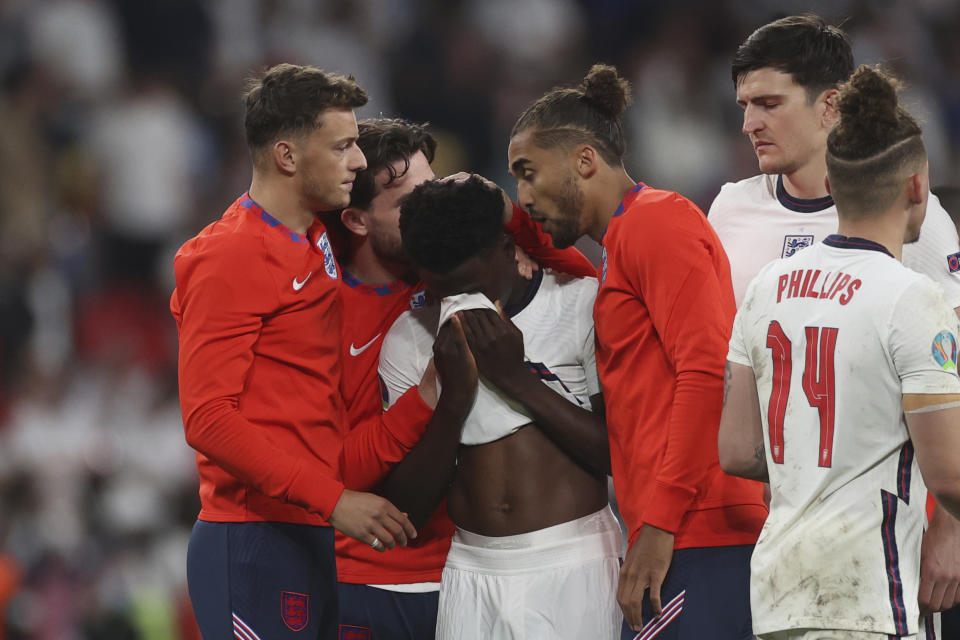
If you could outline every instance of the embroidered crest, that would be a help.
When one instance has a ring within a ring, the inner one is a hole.
[[[944,371],[957,370],[957,343],[955,337],[951,332],[944,330],[937,334],[932,343],[932,352],[933,358]]]
[[[960,271],[960,252],[947,255],[948,268],[950,273],[955,273]]]
[[[281,616],[283,621],[287,627],[294,631],[300,631],[307,627],[309,619],[309,595],[293,592],[281,591]]]
[[[788,235],[784,237],[784,242],[782,252],[782,258],[793,256],[796,252],[813,244],[814,236],[812,235]]]
[[[349,625],[339,625],[339,640],[371,640],[372,637],[371,630],[368,628]]]
[[[412,294],[409,307],[412,310],[424,307],[426,303],[426,291],[422,289]]]
[[[326,231],[324,231],[317,240],[317,247],[321,249],[324,254],[324,267],[327,274],[331,279],[338,279],[338,271],[335,258]]]

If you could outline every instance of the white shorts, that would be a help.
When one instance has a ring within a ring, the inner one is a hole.
[[[841,630],[803,629],[794,629],[756,636],[760,640],[885,640],[895,637],[881,633]],[[941,639],[941,629],[940,614],[938,613],[919,621],[919,634],[903,636],[895,636],[898,640],[919,640],[925,638]],[[930,626],[930,633],[926,631]]]
[[[436,635],[436,640],[581,640],[585,639],[616,640],[621,636],[622,614],[616,599],[622,532],[609,506],[586,517],[533,532],[513,536],[488,537],[456,529],[442,575]]]

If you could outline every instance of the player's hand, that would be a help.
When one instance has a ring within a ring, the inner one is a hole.
[[[472,309],[458,312],[465,336],[481,374],[502,390],[509,392],[515,390],[524,376],[530,375],[525,359],[523,337],[522,333],[503,312],[502,307],[497,300],[498,313],[488,309]]]
[[[661,616],[662,609],[661,587],[671,563],[674,543],[674,534],[645,523],[640,529],[637,539],[629,550],[620,569],[617,599],[628,625],[635,631],[640,631],[643,625],[642,608],[644,592],[649,588],[649,595],[655,616]]]
[[[934,511],[929,527],[922,538],[919,599],[921,617],[935,612],[947,610],[960,603],[960,523],[942,508],[938,505]]]
[[[467,343],[460,320],[455,316],[441,328],[434,344],[434,362],[442,385],[441,400],[454,401],[457,405],[467,408],[472,405],[477,390],[478,378],[477,365]]]
[[[368,545],[380,552],[399,546],[406,546],[409,539],[416,538],[417,534],[416,529],[405,514],[400,512],[391,502],[379,496],[369,493],[344,490],[329,519],[329,524],[342,533]]]
[[[519,274],[527,280],[531,280],[533,277],[533,273],[540,268],[538,263],[527,255],[519,246],[515,246],[515,257],[517,264]]]
[[[510,223],[513,217],[513,203],[505,191],[498,185],[492,181],[478,174],[473,174],[465,172],[459,172],[440,179],[441,182],[446,181],[453,181],[462,182],[472,177],[477,177],[489,187],[499,191],[504,202],[503,219],[504,226]]]

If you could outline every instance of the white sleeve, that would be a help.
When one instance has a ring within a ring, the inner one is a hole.
[[[960,394],[960,378],[957,373],[957,339],[960,334],[960,322],[953,310],[947,303],[939,286],[924,276],[906,289],[894,306],[890,321],[889,348],[894,365],[901,382],[901,393],[928,394]]]
[[[419,384],[429,362],[432,351],[433,337],[415,315],[413,311],[405,311],[394,323],[385,337],[381,350],[379,367],[378,371],[384,409],[389,408],[410,388]],[[417,312],[425,311],[418,308]]]
[[[728,191],[733,183],[727,183],[722,186],[720,191],[712,202],[707,213],[707,220],[719,235],[724,226],[728,209],[725,204],[728,197]]]
[[[919,239],[916,243],[906,244],[903,249],[903,262],[905,266],[929,277],[943,288],[947,303],[952,308],[960,307],[960,272],[951,272],[950,257],[960,252],[960,244],[955,226],[935,194],[930,193],[925,218],[922,225]]]
[[[744,318],[746,314],[755,312],[760,308],[760,304],[751,304],[755,297],[759,282],[769,269],[769,264],[750,282],[747,288],[743,302],[737,310],[732,328],[727,357],[728,361],[746,366],[753,367],[749,346],[746,341],[747,336],[744,335],[744,325],[748,321]]]
[[[582,340],[581,346],[582,364],[584,370],[587,389],[590,396],[600,393],[601,389],[596,363],[595,334],[593,311],[598,288],[598,284],[595,278],[585,278],[588,284],[583,287],[578,302],[578,312],[581,328],[579,334]]]

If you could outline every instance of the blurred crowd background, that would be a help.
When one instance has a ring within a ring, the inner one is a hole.
[[[814,9],[850,33],[858,62],[884,62],[908,82],[908,101],[924,123],[934,185],[958,185],[960,176],[960,3],[950,0],[792,2],[780,0],[0,0],[0,639],[196,638],[185,588],[185,551],[198,504],[193,456],[183,440],[177,397],[175,328],[166,306],[173,287],[171,261],[177,247],[223,211],[247,187],[251,169],[242,134],[240,97],[246,76],[278,61],[304,63],[355,75],[372,99],[360,116],[399,116],[430,123],[441,144],[434,170],[441,175],[462,169],[482,173],[515,192],[506,169],[507,134],[524,106],[554,85],[576,83],[596,60],[615,63],[634,84],[635,101],[628,113],[628,169],[637,180],[683,192],[706,210],[721,184],[757,173],[752,149],[743,136],[728,64],[736,45],[759,25],[790,13]]]

